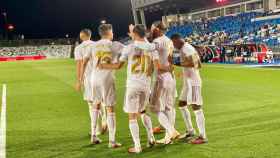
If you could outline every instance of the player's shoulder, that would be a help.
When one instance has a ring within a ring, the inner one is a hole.
[[[112,44],[113,42],[111,40],[107,39],[101,39],[97,41],[97,43],[104,44]]]
[[[151,43],[147,41],[145,42],[141,42],[139,45],[139,47],[143,49],[148,51],[152,51],[156,50],[156,44],[155,43]]]
[[[75,60],[80,60],[82,57],[82,50],[81,52],[82,48],[82,45],[80,44],[76,46],[74,50],[74,54]]]
[[[190,44],[186,42],[183,46],[182,50],[185,51],[187,51],[189,53],[195,53],[196,51],[196,49],[194,48],[195,47]]]
[[[94,47],[95,46],[95,42],[90,40],[82,42],[79,46],[80,49],[91,47]]]
[[[126,51],[130,51],[135,48],[135,46],[134,42],[129,43],[128,45],[124,45],[124,46],[123,50]]]
[[[82,45],[82,43],[79,43],[81,44],[76,45],[75,50],[77,50],[81,49]]]

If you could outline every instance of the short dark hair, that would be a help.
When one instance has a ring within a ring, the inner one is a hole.
[[[90,36],[92,35],[92,31],[90,29],[84,28],[86,29],[82,29],[80,32],[80,33],[84,33],[85,35]]]
[[[171,40],[175,40],[180,39],[182,38],[181,34],[177,33],[176,33],[171,36]]]
[[[155,22],[152,24],[162,32],[164,32],[162,33],[166,32],[167,28],[165,24],[164,23],[160,21],[161,22]]]
[[[142,38],[146,37],[146,29],[145,25],[141,24],[137,24],[137,26],[136,24],[133,30],[133,32]]]
[[[112,30],[113,28],[111,24],[101,24],[98,29],[99,35],[102,36],[106,35],[108,31]]]

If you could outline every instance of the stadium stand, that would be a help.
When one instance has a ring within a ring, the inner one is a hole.
[[[39,60],[47,58],[49,59],[56,58],[70,58],[73,53],[74,41],[74,39],[40,39],[36,40],[32,39],[26,39],[24,40],[18,40],[6,41],[4,40],[0,41],[1,46],[0,47],[0,61],[4,61],[25,60]]]
[[[71,45],[46,45],[42,46],[32,46],[12,47],[0,47],[0,61],[20,60],[37,60],[47,58],[70,58],[71,51],[72,47]]]
[[[190,43],[197,46],[203,46],[201,54],[202,58],[207,62],[228,61],[232,60],[222,60],[221,50],[223,45],[226,50],[224,57],[231,57],[235,58],[231,62],[240,63],[244,63],[246,56],[250,55],[250,63],[266,63],[279,62],[279,56],[277,53],[274,55],[266,52],[274,51],[272,52],[279,52],[280,38],[280,15],[270,15],[264,16],[264,13],[260,12],[248,12],[246,13],[241,13],[234,16],[225,16],[212,19],[202,19],[185,23],[186,24],[175,26],[171,26],[166,34],[170,36],[175,33],[179,33]],[[220,47],[211,48],[212,52],[214,51],[216,53],[210,53],[212,55],[207,55],[209,53],[205,53],[210,46],[218,46]],[[226,52],[232,51],[232,55],[227,55]]]

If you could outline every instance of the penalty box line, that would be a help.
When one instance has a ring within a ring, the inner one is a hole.
[[[1,111],[0,128],[0,158],[6,158],[6,120],[7,122],[6,117],[6,105],[7,107],[6,103],[7,89],[6,84],[3,84],[2,95],[2,106]]]

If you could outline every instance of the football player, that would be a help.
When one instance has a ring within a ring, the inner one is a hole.
[[[209,142],[206,135],[205,126],[205,119],[204,114],[202,109],[203,101],[201,91],[202,83],[199,70],[201,67],[201,62],[198,54],[194,47],[183,40],[179,34],[175,34],[170,38],[173,42],[174,47],[179,51],[180,55],[180,63],[174,63],[183,68],[183,77],[184,83],[182,91],[179,100],[179,105],[187,130],[187,131],[184,137],[188,139],[194,137],[195,131],[192,124],[191,117],[190,113],[188,109],[188,105],[191,106],[195,114],[197,126],[199,130],[199,136],[191,141],[192,144],[201,144]]]
[[[91,83],[92,83],[92,93],[93,91],[92,99],[94,107],[93,108],[93,128],[96,129],[98,116],[99,112],[101,108],[101,102],[105,105],[107,113],[107,122],[109,134],[109,148],[117,148],[121,146],[121,144],[117,143],[115,138],[116,132],[116,118],[114,109],[116,102],[115,92],[115,88],[114,73],[112,69],[102,69],[98,67],[98,64],[108,63],[109,64],[115,62],[115,58],[116,60],[121,50],[115,50],[113,42],[112,43],[113,37],[113,29],[111,24],[103,24],[99,26],[99,35],[102,36],[100,40],[96,42],[92,53],[88,56],[83,64],[84,69],[90,60],[93,64]],[[102,141],[97,137],[97,135],[94,129],[91,138],[91,144],[98,144]]]
[[[167,144],[171,142],[170,135],[173,137],[178,137],[179,133],[174,129],[175,123],[176,113],[174,108],[176,93],[176,81],[173,75],[173,65],[171,60],[171,56],[174,48],[172,42],[165,34],[166,28],[163,23],[157,22],[152,25],[151,31],[154,38],[153,43],[155,44],[157,52],[159,53],[159,60],[158,64],[156,68],[156,79],[155,84],[152,91],[151,104],[151,111],[155,112],[158,116],[159,121],[161,125],[167,130],[165,139],[164,139],[158,143],[163,143]]]
[[[125,99],[124,112],[128,113],[129,121],[129,126],[132,137],[133,138],[134,146],[127,151],[130,153],[140,153],[142,150],[140,142],[139,128],[137,119],[140,115],[147,132],[148,138],[148,145],[151,146],[155,144],[155,139],[153,135],[152,124],[151,118],[145,113],[146,106],[149,101],[151,82],[151,77],[153,70],[153,61],[158,60],[158,54],[155,50],[155,46],[147,41],[145,37],[146,33],[145,25],[135,25],[137,26],[130,25],[129,29],[130,31],[129,35],[133,38],[133,42],[126,47],[122,52],[119,63],[113,64],[100,64],[99,67],[106,69],[120,69],[126,62],[128,63],[127,72],[126,94]]]
[[[93,129],[92,124],[92,117],[93,119],[92,113],[93,109],[92,100],[92,94],[91,85],[90,81],[92,72],[92,63],[89,63],[85,70],[83,83],[80,79],[83,77],[81,77],[82,73],[81,74],[83,59],[84,61],[85,57],[93,51],[94,43],[94,42],[90,40],[91,38],[92,33],[90,29],[84,29],[80,31],[80,40],[83,42],[75,48],[74,54],[76,62],[76,69],[77,79],[76,86],[75,86],[77,91],[80,91],[83,86],[84,100],[87,101],[89,107],[89,111],[91,122],[91,130],[90,134],[91,134]],[[98,125],[97,129],[97,133],[101,133],[102,131],[98,130],[100,129]],[[102,115],[102,112],[101,114],[103,118],[105,117],[106,119],[106,115]],[[103,122],[103,127],[107,126],[106,125],[106,123],[104,124]]]

